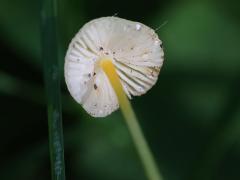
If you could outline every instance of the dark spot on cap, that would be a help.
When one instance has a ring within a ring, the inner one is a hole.
[[[135,49],[133,48],[135,47],[131,47],[131,50]]]
[[[95,76],[97,74],[94,72],[93,76]]]
[[[154,74],[152,70],[151,72],[151,76],[154,77]]]
[[[114,50],[113,54],[117,53],[115,52]]]
[[[95,83],[94,85],[94,89],[96,90],[97,89],[97,85]]]
[[[103,49],[103,47],[100,47],[99,50],[102,51]]]

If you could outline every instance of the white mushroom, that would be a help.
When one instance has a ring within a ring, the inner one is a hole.
[[[162,44],[154,30],[141,23],[131,21],[116,17],[103,17],[91,21],[84,25],[71,41],[65,59],[65,79],[70,93],[77,102],[82,105],[85,110],[94,117],[103,117],[108,115],[117,109],[119,106],[118,100],[108,78],[100,66],[100,61],[107,58],[111,60],[115,67],[124,91],[128,97],[141,95],[145,93],[156,83],[160,69],[163,63],[164,52],[163,54]]]

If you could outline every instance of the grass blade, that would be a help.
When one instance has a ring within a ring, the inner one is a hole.
[[[44,76],[46,93],[47,99],[48,115],[49,137],[49,143],[51,163],[52,180],[65,180],[64,148],[63,140],[62,119],[61,95],[60,84],[60,68],[58,58],[58,51],[57,28],[57,0],[43,0],[42,3],[41,19],[42,39],[42,55],[44,67]]]

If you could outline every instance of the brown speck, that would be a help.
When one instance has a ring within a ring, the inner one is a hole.
[[[97,89],[97,85],[95,83],[94,85],[94,89],[96,90]]]
[[[151,76],[154,77],[153,71],[151,71]]]
[[[114,50],[113,54],[117,53],[115,52]]]
[[[88,75],[89,79],[91,76],[90,72]]]
[[[133,48],[135,47],[131,47],[131,50],[135,49]]]
[[[99,50],[102,51],[103,51],[103,47],[100,47]]]
[[[93,76],[95,76],[97,74],[94,72]]]
[[[107,55],[109,55],[109,53],[107,52],[104,53]]]

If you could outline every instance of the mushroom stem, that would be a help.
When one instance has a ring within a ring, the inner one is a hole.
[[[149,180],[161,180],[163,179],[158,170],[157,165],[152,154],[143,134],[139,124],[138,123],[136,116],[132,107],[124,91],[121,83],[117,73],[115,69],[114,65],[111,60],[107,59],[102,59],[100,62],[100,66],[104,71],[108,78],[117,96],[119,102],[120,108],[125,119],[129,130],[141,160],[147,176]]]

